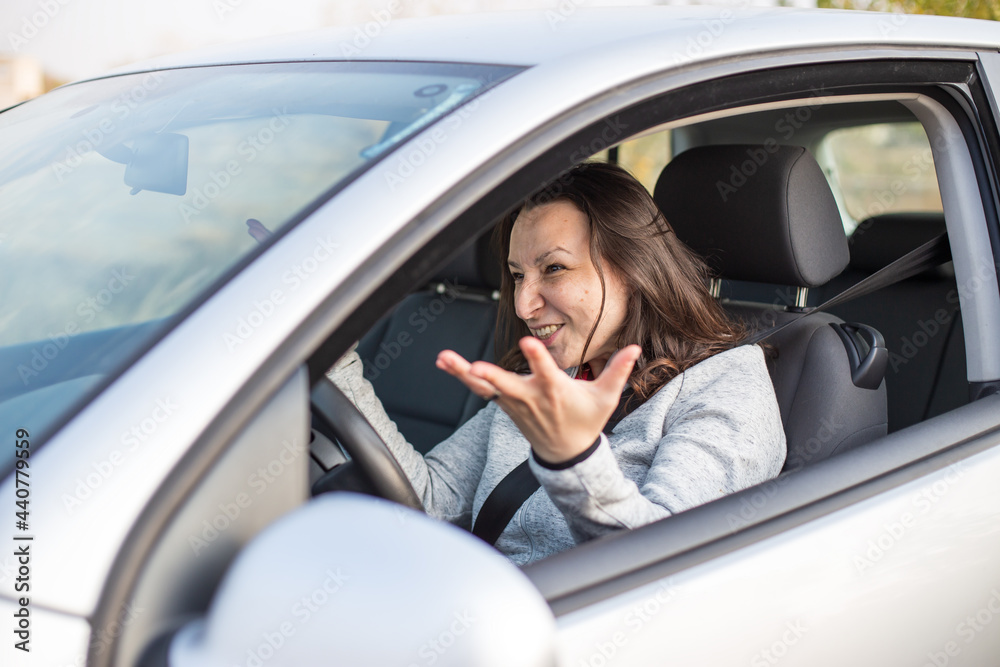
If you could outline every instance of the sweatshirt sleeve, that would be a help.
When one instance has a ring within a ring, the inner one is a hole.
[[[471,528],[472,507],[473,499],[485,466],[489,430],[496,407],[493,403],[487,405],[449,437],[423,456],[410,445],[386,412],[371,384],[363,375],[363,363],[353,348],[327,372],[327,376],[352,402],[368,420],[395,457],[421,499],[428,514],[466,528]]]
[[[672,514],[667,508],[644,496],[637,485],[623,474],[606,437],[602,432],[598,447],[584,460],[568,468],[556,470],[541,465],[533,456],[530,460],[530,468],[552,501],[566,519],[575,541],[579,543],[622,528],[633,528]]]
[[[706,378],[704,373],[695,373],[693,378],[679,378],[683,384],[667,414],[662,437],[656,445],[650,467],[639,484],[626,477],[606,436],[588,458],[566,469],[554,470],[546,468],[533,459],[529,465],[551,499],[567,520],[575,540],[579,543],[622,528],[634,528],[759,483],[777,475],[785,455],[784,436],[772,386],[761,361],[761,368],[745,373],[730,367]]]

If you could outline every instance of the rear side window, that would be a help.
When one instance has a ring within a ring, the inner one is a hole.
[[[869,218],[887,213],[906,212],[942,212],[942,207],[931,149],[925,132],[918,122],[904,123],[881,123],[841,129],[830,132],[820,142],[815,152],[818,161],[824,169],[839,200],[847,231],[851,232],[860,223]]]
[[[609,149],[604,150],[592,156],[591,159],[616,163],[631,173],[652,193],[659,175],[671,157],[671,133],[666,130],[631,139]]]

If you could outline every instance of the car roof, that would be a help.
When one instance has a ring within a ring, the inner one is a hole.
[[[786,8],[758,8],[740,9],[706,6],[674,6],[585,8],[563,2],[560,9],[482,13],[396,20],[390,10],[398,5],[389,2],[388,9],[372,12],[371,20],[357,26],[304,32],[175,54],[120,68],[114,74],[199,65],[316,60],[395,60],[482,63],[533,66],[600,52],[608,57],[638,52],[662,58],[664,65],[683,64],[743,54],[802,49],[826,49],[854,45],[896,47],[982,48],[995,50],[1000,42],[1000,27],[993,21],[875,12]]]

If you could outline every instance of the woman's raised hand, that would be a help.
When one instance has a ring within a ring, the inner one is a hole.
[[[554,464],[569,460],[586,450],[596,439],[619,403],[621,393],[641,349],[638,345],[630,345],[620,350],[611,357],[598,377],[593,381],[574,380],[558,367],[542,342],[532,337],[524,337],[518,342],[532,372],[527,375],[518,375],[484,361],[469,362],[452,350],[444,350],[438,356],[437,367],[457,377],[472,391],[483,398],[493,398],[511,418],[528,440],[538,458]]]

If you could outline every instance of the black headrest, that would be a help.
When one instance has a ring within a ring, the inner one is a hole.
[[[498,290],[500,286],[500,263],[493,250],[490,231],[482,235],[472,244],[463,249],[453,260],[436,272],[432,280],[436,282],[450,281],[460,286],[490,290]]]
[[[655,201],[681,240],[704,257],[721,276],[728,279],[810,287],[821,286],[843,271],[849,260],[846,236],[835,200],[821,168],[803,147],[770,145],[729,145],[696,147],[680,154],[667,164],[660,176],[654,192]]]
[[[850,237],[850,264],[853,269],[870,273],[879,270],[910,251],[946,231],[944,213],[929,213],[909,212],[907,213],[892,213],[871,217],[859,224]]]

